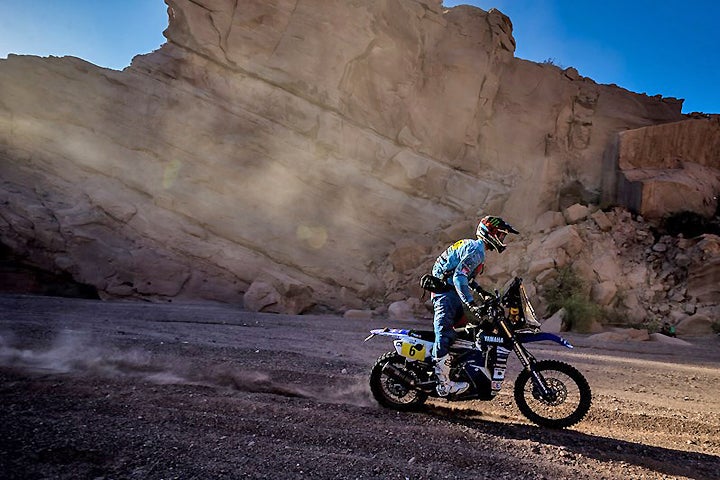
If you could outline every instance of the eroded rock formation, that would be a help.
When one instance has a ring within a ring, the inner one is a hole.
[[[619,131],[681,120],[681,100],[636,94],[614,86],[599,85],[573,70],[515,59],[511,21],[501,13],[464,6],[446,10],[435,0],[385,0],[372,2],[264,0],[167,0],[170,19],[166,44],[153,53],[138,57],[122,72],[100,68],[78,59],[13,56],[0,62],[0,241],[33,264],[51,271],[70,273],[78,282],[95,286],[104,298],[129,297],[240,302],[253,283],[260,304],[277,292],[305,292],[313,301],[288,301],[268,309],[297,312],[314,303],[335,308],[364,308],[407,298],[416,267],[429,261],[437,246],[454,237],[470,235],[480,214],[502,214],[527,233],[534,231],[538,215],[584,200],[586,204],[599,199],[605,150]],[[411,257],[421,253],[427,256],[414,265]]]
[[[647,217],[658,218],[674,213],[686,211],[696,212],[705,217],[711,217],[720,211],[718,197],[720,193],[720,116],[709,116],[705,118],[696,118],[683,121],[626,131],[619,133],[618,175],[617,198],[619,203]]]

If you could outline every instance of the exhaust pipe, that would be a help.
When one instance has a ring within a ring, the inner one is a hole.
[[[410,388],[416,388],[416,384],[415,379],[404,371],[393,365],[387,362],[383,367],[382,372],[392,378],[400,382],[406,386]]]

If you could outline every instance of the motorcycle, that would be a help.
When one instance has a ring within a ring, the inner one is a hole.
[[[483,291],[487,296],[476,315],[467,310],[461,323],[466,322],[462,328],[455,328],[459,335],[450,347],[454,360],[450,375],[452,380],[468,382],[470,387],[464,392],[443,397],[450,401],[477,400],[493,400],[503,387],[508,357],[512,351],[524,367],[514,382],[514,399],[522,414],[537,425],[552,428],[565,428],[580,422],[588,412],[592,402],[590,386],[582,374],[573,366],[557,360],[537,360],[526,348],[525,344],[541,341],[552,341],[570,349],[574,348],[566,339],[554,334],[540,331],[540,326],[521,279],[515,276],[501,295],[496,289],[494,294]],[[404,411],[418,410],[431,397],[439,397],[436,388],[437,382],[431,353],[435,335],[433,331],[386,328],[372,330],[365,341],[377,336],[392,337],[395,350],[380,356],[375,363],[370,374],[370,388],[375,399],[384,407]]]

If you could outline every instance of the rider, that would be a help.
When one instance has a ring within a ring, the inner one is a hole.
[[[449,376],[452,359],[449,348],[456,336],[453,327],[463,316],[463,304],[473,311],[479,308],[471,292],[470,287],[476,290],[475,294],[482,295],[477,291],[483,291],[474,280],[475,276],[483,271],[486,249],[502,253],[506,247],[504,241],[507,233],[518,234],[519,232],[501,218],[494,216],[486,216],[480,220],[476,230],[477,240],[471,239],[459,240],[444,251],[437,259],[432,269],[433,276],[440,278],[448,284],[448,292],[433,294],[435,342],[433,348],[433,356],[435,360],[435,372],[438,379],[437,391],[439,395],[446,396],[452,393],[456,394],[464,392],[470,385],[466,382],[455,382],[450,380]]]

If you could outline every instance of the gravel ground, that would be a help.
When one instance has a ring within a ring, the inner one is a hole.
[[[586,375],[594,392],[593,405],[586,419],[571,429],[556,431],[536,427],[523,419],[510,395],[519,363],[512,357],[506,389],[493,402],[430,402],[426,410],[416,413],[400,413],[380,408],[372,398],[366,380],[376,358],[392,348],[388,340],[362,341],[370,328],[389,326],[428,329],[429,321],[401,322],[376,319],[368,322],[329,316],[289,316],[248,313],[229,306],[128,303],[8,295],[0,297],[0,474],[3,479],[105,479],[326,478],[431,479],[439,478],[546,479],[720,479],[720,340],[714,337],[688,339],[693,345],[679,347],[646,342],[594,344],[584,335],[567,335],[577,348],[571,351],[549,344],[530,346],[537,358],[556,358],[572,364]]]

